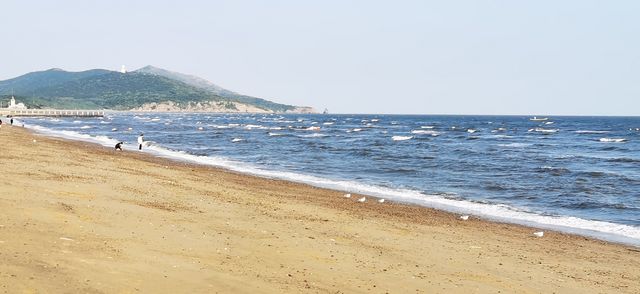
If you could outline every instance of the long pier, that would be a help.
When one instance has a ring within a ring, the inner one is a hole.
[[[46,117],[104,117],[105,112],[101,110],[70,110],[48,109],[4,109],[0,108],[0,115],[8,116],[12,116],[19,117],[17,116]]]

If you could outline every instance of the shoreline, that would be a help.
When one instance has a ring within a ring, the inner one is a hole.
[[[533,292],[584,290],[584,292],[637,292],[640,288],[640,250],[634,247],[558,232],[546,232],[543,238],[532,237],[533,228],[474,218],[462,222],[455,214],[421,206],[391,202],[357,202],[358,194],[345,199],[342,192],[281,180],[263,178],[214,167],[182,162],[133,151],[118,153],[99,144],[48,137],[20,127],[0,128],[3,145],[4,168],[12,176],[1,179],[0,208],[8,213],[0,219],[0,247],[13,254],[0,254],[0,283],[5,291],[37,289],[59,292],[63,289],[90,290],[94,292],[175,291],[297,292],[301,291],[390,292],[424,291]],[[176,288],[184,281],[191,283],[185,288]],[[129,275],[146,272],[144,278]],[[52,274],[62,280],[55,283]]]
[[[155,146],[147,147],[145,154],[167,160],[171,162],[188,163],[253,177],[281,180],[344,193],[351,193],[376,199],[385,198],[386,201],[428,208],[459,215],[470,215],[491,222],[517,225],[539,230],[547,230],[565,234],[570,234],[628,246],[640,247],[640,239],[621,235],[620,231],[640,233],[640,230],[628,225],[568,216],[543,215],[511,208],[503,208],[499,205],[478,203],[467,200],[454,200],[442,198],[428,198],[432,196],[416,191],[404,191],[348,181],[331,180],[314,176],[262,169],[250,166],[245,166],[240,162],[217,162],[213,159],[205,161],[201,156],[186,154]],[[88,139],[95,137],[90,135],[77,134],[85,137],[76,137],[66,134],[59,134],[55,131],[36,125],[26,127],[30,131],[43,136],[59,138],[66,140],[94,144],[98,147],[111,147],[97,139]]]

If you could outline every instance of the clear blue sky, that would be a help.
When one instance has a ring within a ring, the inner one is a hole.
[[[228,89],[289,104],[307,105],[342,113],[502,114],[640,115],[640,1],[288,1],[23,1],[3,0],[0,4],[0,81],[29,72],[56,67],[74,71],[96,68],[117,69],[123,64],[130,69],[151,65],[200,76]]]

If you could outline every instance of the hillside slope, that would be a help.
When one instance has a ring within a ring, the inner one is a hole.
[[[192,86],[208,91],[218,96],[245,104],[253,105],[260,108],[272,110],[278,112],[283,112],[295,110],[295,106],[277,103],[260,98],[240,94],[223,88],[205,79],[196,76],[184,74],[167,70],[149,65],[134,71],[139,73],[143,73],[161,76],[180,81]]]

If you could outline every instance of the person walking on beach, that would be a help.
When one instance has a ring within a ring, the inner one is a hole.
[[[142,150],[142,147],[144,143],[144,134],[140,134],[138,137],[137,142],[138,140],[139,146],[139,150]]]

